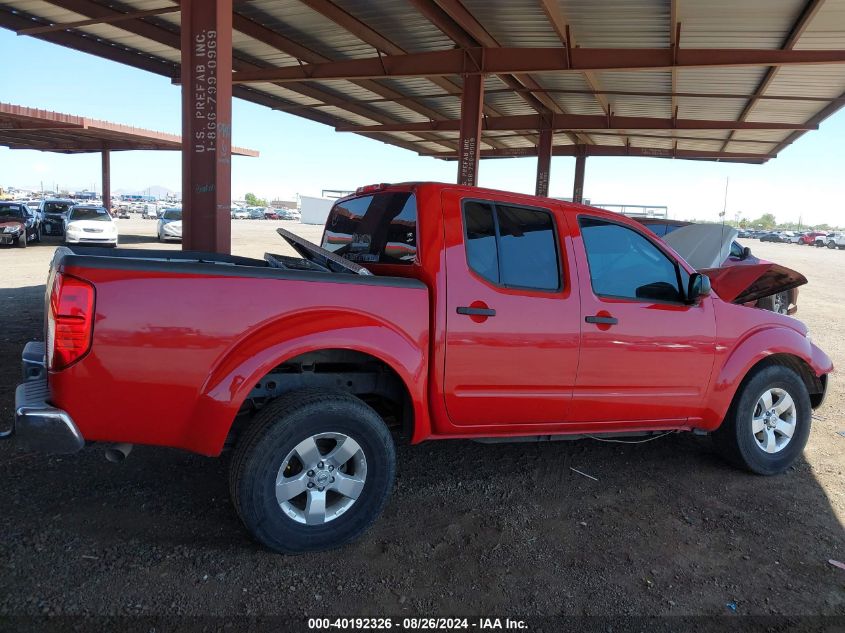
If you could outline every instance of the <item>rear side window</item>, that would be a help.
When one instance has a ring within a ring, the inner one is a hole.
[[[332,209],[328,217],[321,247],[358,263],[410,264],[415,261],[417,250],[417,212],[415,195],[410,192],[387,192],[340,201]]]
[[[682,302],[684,297],[680,287],[682,277],[678,265],[644,236],[628,227],[595,218],[581,217],[580,221],[581,233],[587,257],[593,291],[598,296],[616,297],[643,300]]]
[[[467,258],[470,268],[486,280],[502,286],[547,290],[557,290],[560,286],[560,266],[553,218],[549,211],[488,202],[464,201],[463,208]]]

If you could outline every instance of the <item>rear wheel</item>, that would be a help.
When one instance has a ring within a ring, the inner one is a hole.
[[[792,370],[784,366],[774,365],[759,370],[744,381],[723,423],[713,434],[715,445],[725,459],[737,466],[757,474],[768,475],[781,473],[789,467],[802,452],[809,436],[811,424],[811,409],[809,395],[802,379]]]
[[[375,411],[359,399],[345,392],[308,391],[286,394],[263,409],[239,440],[230,467],[230,489],[234,505],[245,526],[256,540],[269,548],[282,553],[298,553],[331,549],[355,540],[367,529],[382,511],[392,487],[395,470],[395,449],[388,429]]]

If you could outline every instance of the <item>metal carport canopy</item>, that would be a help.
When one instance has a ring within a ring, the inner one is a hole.
[[[581,177],[586,156],[649,156],[758,163],[768,160],[845,104],[845,0],[744,0],[740,3],[703,0],[640,0],[634,3],[575,0],[184,0],[0,0],[0,26],[167,76],[190,87],[182,92],[186,126],[195,110],[196,37],[213,32],[225,72],[216,76],[225,103],[228,90],[235,96],[427,155],[459,160],[459,180],[474,185],[479,158],[538,155],[537,194],[547,194],[550,156],[576,156]],[[231,117],[225,106],[212,114],[227,126]],[[209,162],[203,182],[214,180],[221,172]],[[197,156],[185,158],[185,165],[199,165]]]
[[[15,149],[26,149],[70,154],[98,152],[102,154],[102,180],[103,204],[110,209],[110,152],[133,150],[182,150],[181,136],[67,114],[0,102],[0,145]],[[255,150],[233,147],[231,152],[235,155],[256,157],[260,154]]]

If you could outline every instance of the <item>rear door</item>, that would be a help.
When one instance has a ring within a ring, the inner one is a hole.
[[[647,234],[624,224],[583,213],[578,219],[581,237],[573,241],[581,278],[582,339],[578,374],[573,400],[573,417],[580,422],[682,421],[700,417],[715,358],[715,316],[711,297],[703,297],[693,306],[684,302],[689,274]]]
[[[580,312],[578,294],[570,282],[571,265],[560,245],[564,244],[564,216],[548,208],[520,205],[517,197],[468,197],[467,191],[447,190],[442,193],[446,246],[446,315],[444,397],[450,421],[459,426],[534,425],[565,422],[568,418],[578,361]]]

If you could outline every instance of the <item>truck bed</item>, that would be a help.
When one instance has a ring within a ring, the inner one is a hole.
[[[349,349],[386,358],[406,380],[420,390],[416,401],[425,402],[429,320],[428,288],[419,280],[395,277],[274,268],[263,260],[203,252],[62,247],[57,250],[51,266],[50,288],[57,272],[91,282],[95,289],[95,314],[90,351],[72,366],[49,375],[50,402],[73,416],[86,440],[106,441],[117,436],[130,443],[167,445],[210,455],[219,454],[231,423],[245,399],[262,376],[290,357],[321,349]]]

